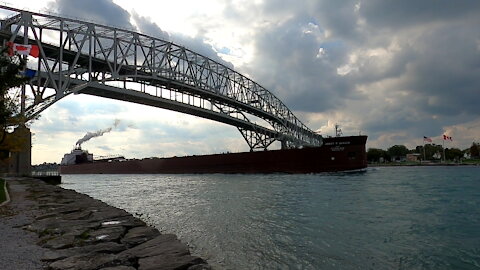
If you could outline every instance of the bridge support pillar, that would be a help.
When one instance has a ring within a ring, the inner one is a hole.
[[[284,150],[282,149],[287,149],[288,148],[287,143],[285,140],[281,140],[281,149]]]
[[[1,173],[13,176],[31,176],[31,134],[30,129],[24,126],[19,126],[11,133],[7,133],[5,138],[0,145],[0,171]]]
[[[256,150],[264,150],[266,151],[269,146],[275,141],[275,138],[272,138],[260,133],[258,133],[254,131],[244,129],[239,127],[238,130],[239,130],[246,141],[250,148],[251,153],[252,152]]]

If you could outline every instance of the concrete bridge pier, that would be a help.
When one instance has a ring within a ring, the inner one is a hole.
[[[31,134],[30,129],[23,125],[14,129],[13,133],[8,133],[5,135],[6,137],[0,147],[3,154],[0,161],[0,171],[1,173],[13,176],[31,176]]]

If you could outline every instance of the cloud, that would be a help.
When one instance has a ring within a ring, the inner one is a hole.
[[[95,23],[99,23],[129,29],[138,29],[139,32],[149,35],[153,37],[168,41],[172,41],[179,45],[210,58],[223,64],[233,67],[233,65],[220,58],[212,45],[208,44],[203,36],[198,36],[192,37],[178,33],[169,33],[161,29],[151,18],[141,15],[134,11],[129,12],[120,6],[116,4],[111,0],[88,0],[84,1],[66,0],[55,0],[49,4],[49,8],[60,14],[86,20],[91,20]]]
[[[156,23],[152,22],[151,18],[146,17],[139,15],[136,11],[132,11],[131,15],[134,22],[138,29],[143,33],[163,40],[168,41],[170,40],[170,36],[168,32],[163,31]]]
[[[431,0],[417,1],[413,0],[397,1],[370,0],[368,1],[362,1],[360,11],[361,16],[365,17],[368,23],[379,28],[389,28],[392,30],[397,30],[400,28],[414,28],[420,25],[438,22],[442,23],[461,20],[468,16],[476,16],[480,7],[480,2],[476,1],[464,0],[451,1],[445,0]]]
[[[88,20],[97,23],[131,29],[133,27],[130,21],[131,15],[121,7],[110,0],[84,0],[80,1],[74,0],[55,0],[48,5],[50,9],[60,14],[84,20]]]
[[[347,95],[351,96],[355,95],[352,85],[337,73],[337,69],[347,58],[347,49],[340,43],[335,43],[326,39],[324,33],[314,24],[310,18],[295,17],[278,24],[269,24],[261,27],[254,37],[256,50],[253,61],[249,63],[247,71],[256,81],[261,83],[281,98],[289,107],[302,111],[324,111],[336,108]],[[319,55],[321,48],[324,53]]]
[[[448,125],[464,125],[480,116],[480,108],[478,104],[480,60],[479,40],[480,34],[480,5],[472,1],[460,1],[459,5],[446,1],[430,1],[419,3],[411,1],[394,3],[390,1],[305,1],[301,3],[288,1],[280,8],[279,1],[263,1],[262,14],[256,15],[269,20],[258,25],[253,37],[255,56],[244,70],[267,88],[277,95],[293,110],[301,114],[316,115],[311,127],[316,129],[326,125],[318,120],[329,121],[328,116],[335,117],[338,122],[356,123],[356,130],[362,130],[370,135],[370,140],[378,140],[386,136],[391,139],[383,142],[392,142],[395,137],[398,144],[417,136],[442,134]],[[480,130],[470,129],[472,133],[479,134]]]
[[[407,144],[412,147],[424,136],[438,136],[445,132],[453,132],[459,146],[469,146],[474,138],[480,138],[479,116],[480,68],[480,5],[478,1],[461,0],[455,2],[443,0],[410,1],[348,0],[342,1],[308,0],[221,1],[217,3],[222,11],[214,15],[187,9],[168,11],[187,13],[185,21],[191,24],[178,29],[194,29],[189,32],[164,31],[156,18],[142,15],[107,0],[89,1],[56,0],[53,5],[58,12],[124,27],[135,27],[140,31],[159,38],[172,41],[232,67],[225,59],[235,61],[236,69],[271,91],[313,129],[331,132],[334,123],[341,123],[345,134],[356,134],[360,131],[369,135],[369,145],[386,148],[394,144]],[[201,130],[202,120],[187,119],[185,123],[131,120],[123,129],[137,140],[161,138],[164,151],[172,154],[176,144],[180,152],[200,152],[215,149],[215,139],[231,147],[235,143],[227,142],[221,135],[223,126],[216,130],[217,136],[210,135],[207,128]],[[60,124],[55,127],[56,116],[65,125],[76,122],[83,128],[71,127],[80,134],[101,127],[91,124],[97,121],[108,125],[112,118],[130,112],[130,107],[122,103],[110,106],[64,104],[57,116],[46,115],[38,124],[52,127],[65,135],[69,131]],[[138,152],[151,151],[137,144]],[[196,144],[199,140],[209,145],[204,148]],[[234,136],[235,130],[227,128],[229,135]],[[116,139],[118,143],[132,143]],[[150,135],[143,130],[152,129]],[[94,120],[94,114],[102,116]],[[163,151],[160,146],[154,151]],[[204,123],[209,127],[216,124]],[[127,128],[133,124],[135,128]]]

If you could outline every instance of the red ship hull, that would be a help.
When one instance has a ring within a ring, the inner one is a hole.
[[[365,147],[367,136],[352,136],[350,137],[342,137],[324,138],[324,146],[310,148],[263,151],[194,156],[132,160],[86,163],[60,166],[60,174],[158,174],[162,173],[169,174],[198,173],[311,173],[359,170],[367,167],[366,151]]]

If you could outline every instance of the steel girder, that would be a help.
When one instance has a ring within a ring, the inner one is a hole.
[[[40,56],[36,61],[37,75],[21,94],[21,112],[28,120],[32,119],[55,102],[72,93],[82,93],[154,106],[191,114],[236,126],[247,142],[252,150],[265,149],[274,141],[280,141],[285,148],[294,148],[306,146],[320,146],[323,138],[308,128],[274,95],[257,83],[224,65],[176,44],[132,31],[51,15],[30,12],[0,5],[0,9],[11,11],[13,15],[1,21],[0,40],[39,45]],[[257,123],[251,119],[258,119],[262,123]]]

